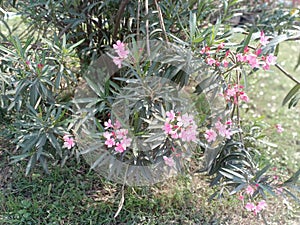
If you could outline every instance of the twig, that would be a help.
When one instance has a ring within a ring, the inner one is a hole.
[[[129,2],[131,0],[125,0],[121,1],[121,3],[119,7],[119,9],[115,18],[115,25],[113,33],[113,40],[115,40],[120,27],[120,21],[123,14],[126,6]]]
[[[296,79],[296,78],[291,75],[286,71],[278,64],[276,62],[275,66],[285,75],[296,83],[300,85],[300,81]]]
[[[137,15],[137,41],[139,41],[140,29],[140,23],[139,25],[140,21],[140,5],[141,1],[139,0],[138,0],[138,4]]]
[[[158,5],[157,0],[154,0],[156,7],[156,8],[158,12],[159,19],[161,28],[163,32],[165,39],[165,40],[168,44],[168,39],[166,31],[164,24],[163,18],[160,6]]]
[[[149,40],[150,42],[149,37],[149,25],[148,12],[149,14],[148,5],[148,0],[145,0],[145,11],[146,17],[147,17],[145,26],[146,30],[146,44],[148,57],[150,57],[150,44]]]
[[[121,193],[121,199],[119,203],[118,209],[114,216],[115,219],[119,214],[122,209],[124,204],[125,198],[124,194],[125,192],[124,188],[125,188],[127,174],[129,165],[127,165],[125,174],[123,183]]]

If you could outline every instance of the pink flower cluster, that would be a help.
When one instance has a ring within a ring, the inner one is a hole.
[[[245,207],[247,211],[251,211],[256,215],[262,210],[266,208],[267,206],[267,202],[266,204],[265,200],[260,200],[262,201],[257,202],[257,204],[252,203],[254,202],[249,202],[245,204]],[[252,196],[255,190],[251,185],[248,185],[245,191],[249,196]],[[243,195],[239,195],[238,199],[244,201],[244,197]]]
[[[252,211],[256,216],[258,212],[259,214],[259,212],[267,207],[267,204],[265,200],[263,200],[259,201],[257,204],[251,203],[253,202],[248,202],[245,206],[245,207],[247,211]]]
[[[266,56],[261,56],[260,58],[260,55],[262,51],[262,49],[260,48],[253,53],[248,53],[250,52],[248,47],[245,47],[243,55],[242,53],[238,53],[236,56],[237,62],[241,62],[248,63],[251,67],[252,68],[259,68],[261,65],[264,70],[268,70],[270,69],[270,65],[275,65],[277,57],[276,57],[272,54],[270,54]]]
[[[123,67],[122,66],[122,64],[123,60],[127,58],[129,53],[129,51],[125,49],[125,44],[119,40],[115,43],[117,44],[113,44],[113,47],[115,51],[118,55],[118,57],[113,57],[113,61],[118,67],[119,68]]]
[[[277,130],[278,133],[282,133],[284,130],[284,129],[281,124],[276,124],[275,126]]]
[[[163,156],[163,157],[165,164],[169,166],[170,167],[174,167],[175,166],[175,162],[173,158],[171,157]]]
[[[215,123],[214,128],[215,126],[215,130],[213,129],[206,130],[205,134],[204,135],[207,141],[210,142],[214,142],[219,134],[219,135],[228,139],[230,139],[232,135],[231,128],[232,122],[233,121],[229,120],[224,124],[221,123],[220,120],[219,121]]]
[[[260,67],[265,70],[269,70],[270,69],[270,65],[275,65],[277,57],[276,57],[272,54],[261,56],[262,50],[261,46],[264,46],[269,43],[268,39],[265,35],[263,31],[261,31],[260,36],[260,42],[256,49],[252,52],[250,52],[250,47],[246,46],[243,53],[241,53],[233,54],[230,50],[226,50],[224,58],[223,56],[218,59],[216,54],[214,58],[210,52],[211,47],[205,46],[203,47],[200,52],[202,54],[206,57],[206,61],[208,65],[212,66],[216,66],[218,67],[222,65],[224,67],[228,67],[229,63],[227,59],[228,56],[231,52],[231,55],[235,55],[236,61],[239,62],[248,64],[253,68],[260,68]],[[221,42],[217,47],[216,53],[220,51],[225,48],[225,44]]]
[[[105,128],[106,132],[103,133],[103,137],[107,138],[106,139],[105,144],[108,148],[110,148],[114,147],[115,151],[121,153],[123,153],[126,149],[126,148],[130,146],[131,144],[132,139],[127,137],[128,131],[127,129],[121,129],[121,123],[117,120],[113,125],[111,119],[108,120],[108,121],[104,123]]]
[[[205,46],[201,49],[200,53],[206,56],[207,57],[206,60],[207,64],[211,66],[216,66],[218,67],[222,65],[224,67],[228,67],[229,65],[229,61],[228,63],[227,59],[226,59],[230,52],[229,50],[226,51],[225,56],[223,59],[216,59],[211,56],[210,50],[211,48],[207,46]],[[218,52],[225,48],[225,44],[224,43],[220,43],[217,47],[216,53],[217,52]]]
[[[71,148],[75,146],[75,142],[73,138],[72,139],[71,135],[67,135],[67,134],[63,136],[64,144],[63,143],[63,148],[71,149]]]
[[[276,57],[272,54],[271,54],[264,56],[260,56],[262,52],[261,46],[264,46],[269,43],[268,39],[265,35],[263,31],[261,31],[260,34],[260,44],[257,48],[253,53],[250,53],[250,49],[246,46],[243,54],[239,53],[236,56],[237,62],[243,62],[248,63],[251,67],[252,68],[259,68],[261,65],[264,70],[268,70],[270,69],[270,65],[275,65],[277,57]]]
[[[238,103],[238,99],[240,99],[245,102],[249,102],[249,98],[245,92],[241,90],[245,87],[244,86],[235,84],[233,85],[231,85],[229,84],[227,89],[225,91],[223,95],[227,102],[233,101],[234,104],[236,104]]]
[[[187,113],[180,115],[180,113],[175,114],[173,110],[166,112],[166,117],[167,115],[166,121],[163,128],[164,132],[169,135],[172,139],[180,139],[183,141],[187,142],[196,141],[197,137],[197,126],[192,115],[190,115]]]

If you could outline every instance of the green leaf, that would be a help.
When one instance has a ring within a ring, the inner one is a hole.
[[[190,33],[190,37],[192,41],[195,34],[196,30],[196,24],[197,26],[196,21],[197,23],[196,18],[196,13],[193,13],[191,10],[190,13],[189,21]]]
[[[239,52],[243,52],[246,46],[248,46],[252,37],[253,31],[253,29],[251,29],[248,35],[245,39],[242,44],[243,45],[236,50]]]
[[[234,190],[230,192],[230,195],[232,195],[238,192],[244,188],[249,184],[246,183],[242,183],[238,185]]]
[[[49,133],[51,132],[47,133],[47,137],[51,144],[54,148],[55,149],[57,154],[61,157],[62,157],[62,149],[56,138],[53,133]]]
[[[91,169],[94,169],[99,166],[100,168],[102,164],[103,166],[110,158],[111,157],[109,153],[108,152],[104,152],[103,154],[102,152],[102,156],[101,154],[98,159],[91,165]]]
[[[236,172],[227,168],[221,168],[220,173],[222,174],[226,174],[225,176],[233,180],[241,180],[245,182],[246,182],[246,178],[243,175]],[[225,171],[226,173],[223,172]],[[229,174],[231,175],[228,175]]]
[[[284,187],[284,191],[291,196],[294,200],[300,204],[300,199],[295,195],[291,192],[285,188]]]
[[[42,155],[41,156],[39,160],[43,168],[46,173],[46,174],[50,174],[49,170],[48,169],[47,160],[46,156]]]
[[[272,195],[272,196],[276,196],[276,193],[271,189],[273,188],[266,186],[268,185],[259,184],[259,188],[260,187],[265,191]]]
[[[255,181],[259,181],[259,180],[264,173],[267,172],[267,171],[270,167],[272,165],[268,165],[266,166],[261,170],[256,173],[254,179]]]
[[[300,169],[298,169],[298,171],[293,174],[290,178],[283,183],[283,186],[289,186],[290,184],[294,184],[299,180],[300,174]]]
[[[27,153],[20,155],[10,157],[10,159],[12,159],[9,164],[13,164],[23,160],[31,155],[31,153],[27,152],[29,153]]]
[[[35,154],[33,154],[30,158],[26,167],[25,176],[29,176],[28,175],[31,169],[35,166],[37,159],[37,155]]]
[[[283,106],[289,101],[290,101],[291,98],[296,95],[296,94],[300,89],[300,84],[296,84],[289,92],[285,97],[282,103],[282,107]]]
[[[297,94],[291,99],[289,103],[288,108],[291,108],[296,106],[300,100],[300,93]]]

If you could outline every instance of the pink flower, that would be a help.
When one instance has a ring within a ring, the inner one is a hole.
[[[267,56],[266,59],[266,64],[271,65],[275,65],[276,63],[277,57],[272,54],[271,54]]]
[[[270,69],[270,65],[266,63],[264,63],[262,67],[264,71],[265,70],[266,71]]]
[[[43,64],[39,63],[37,66],[39,70],[42,70],[44,66]]]
[[[259,62],[257,58],[257,55],[254,54],[250,54],[246,56],[246,58],[248,62],[252,68],[258,68],[259,66]]]
[[[253,211],[257,208],[256,207],[253,203],[249,202],[245,205],[246,210],[249,211]]]
[[[238,197],[239,200],[243,201],[244,199],[244,197],[241,193]]]
[[[180,136],[182,140],[183,141],[188,141],[186,142],[195,141],[197,140],[197,131],[196,133],[197,126],[195,125],[193,126],[191,126],[181,132]]]
[[[110,138],[105,141],[105,145],[108,147],[111,147],[115,145],[115,140],[112,138]]]
[[[253,212],[256,216],[258,212],[259,214],[259,212],[267,207],[267,205],[265,201],[266,200],[261,200],[263,201],[258,202],[256,206],[254,203],[248,202],[245,206],[246,210],[249,211],[253,211]]]
[[[217,50],[222,49],[226,46],[225,45],[223,42],[219,44],[217,48],[219,49]]]
[[[112,122],[110,118],[107,122],[104,122],[105,129],[112,128],[113,128]]]
[[[69,136],[71,135],[64,135],[63,137],[64,143],[63,148],[71,149],[71,148],[75,146],[75,142],[73,138],[71,137]]]
[[[128,57],[129,51],[127,50],[121,50],[123,51],[119,51],[117,52],[119,57],[122,59],[126,59]]]
[[[171,138],[176,139],[180,138],[179,137],[179,133],[178,135],[177,131],[173,131],[169,134],[171,134]]]
[[[208,50],[209,52],[210,48],[211,47],[205,46],[201,49],[200,53],[202,54],[206,54],[205,53],[208,55],[209,55]]]
[[[206,139],[208,142],[212,142],[216,140],[217,134],[214,130],[210,129],[208,131],[207,129],[204,135]]]
[[[247,56],[243,55],[240,53],[239,52],[236,56],[238,62],[246,62],[247,60]]]
[[[227,50],[225,54],[225,58],[226,57],[230,54],[230,50]]]
[[[182,126],[184,127],[188,127],[190,124],[194,123],[194,122],[193,118],[194,119],[192,115],[189,115],[186,113],[184,114],[180,117],[178,117],[178,121],[181,121],[182,122]]]
[[[254,190],[251,185],[248,185],[246,189],[246,193],[249,195],[253,195],[254,191]]]
[[[117,53],[120,59],[122,59],[122,60],[128,57],[129,51],[127,50],[125,50],[125,44],[119,40],[116,42],[117,43],[113,45],[113,47]]]
[[[226,125],[227,125],[231,126],[233,123],[231,119],[230,119],[226,121]]]
[[[224,135],[225,138],[230,139],[232,135],[232,133],[230,129],[226,129],[228,130],[225,130]]]
[[[113,57],[113,62],[116,63],[114,64],[118,66],[118,68],[121,68],[122,66],[123,59],[118,57]]]
[[[110,139],[110,138],[113,134],[111,132],[107,132],[107,131],[103,133],[103,137],[107,138],[105,139]]]
[[[122,153],[127,149],[125,148],[127,147],[122,144],[118,142],[116,144],[115,151],[120,152],[118,153]]]
[[[255,54],[258,56],[262,53],[262,49],[260,48],[256,50]]]
[[[219,121],[215,123],[215,126],[218,131],[219,132],[220,136],[225,137],[228,139],[230,139],[232,134],[229,128],[228,130],[227,127],[225,124],[223,124]]]
[[[278,133],[282,133],[284,130],[284,128],[282,128],[281,124],[276,124],[275,126],[277,130]]]
[[[117,44],[113,44],[113,48],[116,50],[121,50],[119,49],[123,50],[125,48],[125,44],[119,40],[115,43]]]
[[[264,33],[265,32],[261,31],[260,36],[260,41],[261,45],[265,46],[266,45],[269,43],[267,36],[266,38]]]
[[[173,158],[171,157],[163,156],[163,159],[166,165],[168,165],[170,167],[174,167],[175,166],[175,162]]]
[[[258,212],[266,208],[267,206],[267,204],[265,200],[263,200],[259,202],[258,203],[256,206],[256,211]]]
[[[122,146],[129,147],[130,147],[132,140],[131,138],[123,137],[122,141],[121,142]]]
[[[215,59],[209,57],[208,59],[207,57],[207,63],[212,66],[216,61]]]
[[[224,125],[219,121],[215,123],[215,127],[219,132],[225,130],[226,130],[226,125]]]
[[[225,68],[227,68],[229,66],[229,62],[225,60],[223,60],[222,63]]]
[[[114,124],[114,129],[120,129],[121,128],[121,124],[117,119],[116,122]]]
[[[172,125],[167,122],[164,124],[163,130],[164,130],[166,134],[171,134],[172,130]]]
[[[240,92],[241,96],[240,94],[240,99],[245,102],[249,102],[249,97],[247,96],[248,95],[243,92]]]
[[[202,47],[202,49],[200,51],[201,54],[204,54],[206,51],[206,47]]]
[[[124,139],[122,138],[126,137],[127,133],[128,135],[128,130],[126,129],[118,129],[120,130],[116,130],[116,137],[119,139]]]
[[[235,89],[231,88],[229,90],[228,88],[225,92],[226,96],[231,97],[235,97],[236,96],[236,92]]]
[[[167,111],[166,114],[168,122],[169,121],[173,121],[175,118],[175,114],[173,110],[169,111]]]

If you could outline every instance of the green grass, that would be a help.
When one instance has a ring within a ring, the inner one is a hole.
[[[10,175],[9,181],[2,186],[0,197],[0,224],[192,224],[196,222],[200,224],[211,224],[212,221],[217,221],[216,217],[207,212],[205,212],[197,206],[198,201],[194,197],[192,192],[189,188],[189,179],[183,178],[176,179],[178,183],[171,188],[165,188],[166,193],[158,193],[159,186],[153,187],[125,188],[125,202],[122,210],[117,218],[114,218],[121,196],[121,186],[106,182],[96,174],[92,172],[88,172],[88,169],[74,162],[70,162],[65,168],[53,167],[50,175],[43,175],[36,172],[29,177],[24,177],[22,167],[9,167],[14,170]]]
[[[300,168],[300,107],[299,103],[295,108],[288,109],[288,106],[282,106],[282,101],[291,88],[296,84],[283,74],[276,68],[272,67],[270,72],[259,71],[258,73],[251,75],[254,77],[249,79],[249,82],[247,92],[251,98],[251,102],[248,113],[244,115],[251,120],[260,118],[267,124],[267,128],[264,131],[268,141],[274,144],[274,147],[266,147],[266,152],[265,156],[276,166],[280,168],[283,173],[295,171]],[[299,42],[281,43],[277,62],[300,81],[300,68],[293,72],[299,54],[300,46]],[[280,134],[276,131],[275,126],[277,124],[281,124],[285,130]]]

